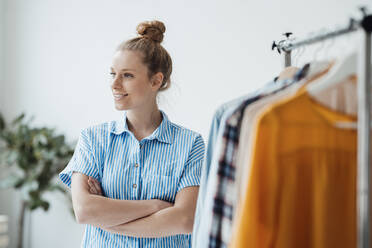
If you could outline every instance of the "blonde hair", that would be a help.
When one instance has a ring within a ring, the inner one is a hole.
[[[147,66],[148,70],[148,74],[149,78],[158,72],[162,72],[164,76],[163,81],[158,91],[164,91],[170,87],[170,77],[172,70],[172,61],[170,56],[164,47],[159,44],[163,41],[164,33],[166,29],[164,23],[160,21],[155,20],[153,21],[148,21],[142,22],[138,25],[136,29],[139,36],[123,42],[118,46],[117,51],[129,50],[132,51],[138,51],[142,53],[143,57],[143,63]]]

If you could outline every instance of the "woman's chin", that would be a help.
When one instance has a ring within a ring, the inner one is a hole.
[[[122,104],[119,104],[115,103],[115,109],[120,111],[121,110],[127,110],[130,109],[126,106]]]

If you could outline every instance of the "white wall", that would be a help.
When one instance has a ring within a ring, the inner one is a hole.
[[[1,42],[0,57],[4,60],[0,67],[0,79],[4,79],[0,89],[0,109],[9,121],[22,111],[35,116],[34,124],[53,126],[68,136],[69,140],[76,139],[81,128],[121,117],[121,113],[115,110],[108,82],[111,59],[115,48],[122,40],[134,37],[136,24],[145,20],[158,19],[164,22],[167,28],[163,44],[173,58],[173,87],[161,97],[160,108],[165,110],[172,121],[199,132],[206,140],[214,110],[221,104],[259,87],[278,74],[282,67],[282,57],[270,50],[271,42],[282,38],[281,33],[290,31],[301,37],[325,27],[334,28],[338,24],[345,24],[351,16],[359,17],[356,7],[369,1],[353,0],[315,0],[309,1],[287,0],[241,1],[237,0],[223,1],[177,1],[167,0],[151,1],[107,0],[54,1],[42,0],[0,0],[5,6],[0,5],[0,24],[4,23],[4,30],[0,27]],[[52,203],[50,211],[46,213],[39,209],[27,217],[28,247],[37,248],[56,247],[79,247],[84,228],[73,221],[61,196],[56,194],[46,196]],[[15,247],[16,233],[16,223],[19,195],[10,190],[0,192],[0,213],[8,213],[11,218],[11,247]],[[328,56],[342,52],[354,38],[350,37],[329,44]],[[297,64],[312,60],[315,47],[306,49]]]
[[[4,70],[3,72],[5,59],[4,56],[4,34],[5,36],[4,30],[5,22],[4,24],[5,19],[4,12],[5,14],[4,5],[4,0],[0,0],[0,112],[3,108],[3,100],[4,88],[3,90],[4,84],[3,80],[4,78]]]

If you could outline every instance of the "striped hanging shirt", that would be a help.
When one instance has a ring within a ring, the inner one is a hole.
[[[144,200],[157,199],[174,203],[176,195],[181,189],[190,186],[198,186],[200,182],[201,168],[203,163],[205,146],[202,136],[196,132],[171,122],[161,109],[162,122],[152,134],[139,142],[128,128],[126,118],[126,111],[121,119],[103,123],[82,129],[73,156],[65,168],[59,175],[60,180],[70,188],[72,172],[76,171],[95,178],[100,182],[103,195],[108,198],[127,200]],[[87,224],[80,247],[98,248],[107,247],[129,247],[133,248],[146,247],[161,247],[174,248],[191,247],[191,234],[181,234],[157,238],[140,238],[111,233],[95,226]]]

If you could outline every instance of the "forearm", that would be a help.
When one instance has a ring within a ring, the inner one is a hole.
[[[183,208],[178,207],[174,206],[174,207],[165,208],[147,217],[142,218],[128,223],[122,224],[115,226],[103,228],[105,230],[111,232],[128,236],[137,237],[161,237],[174,235],[192,233],[193,218],[193,214],[189,213],[190,211]]]
[[[120,224],[125,223],[147,216],[159,210],[158,205],[155,200],[122,200],[109,198],[102,196],[90,194],[86,194],[81,202],[75,211],[79,216],[79,223],[83,224],[87,224],[98,225],[101,227],[106,227],[115,226]]]

